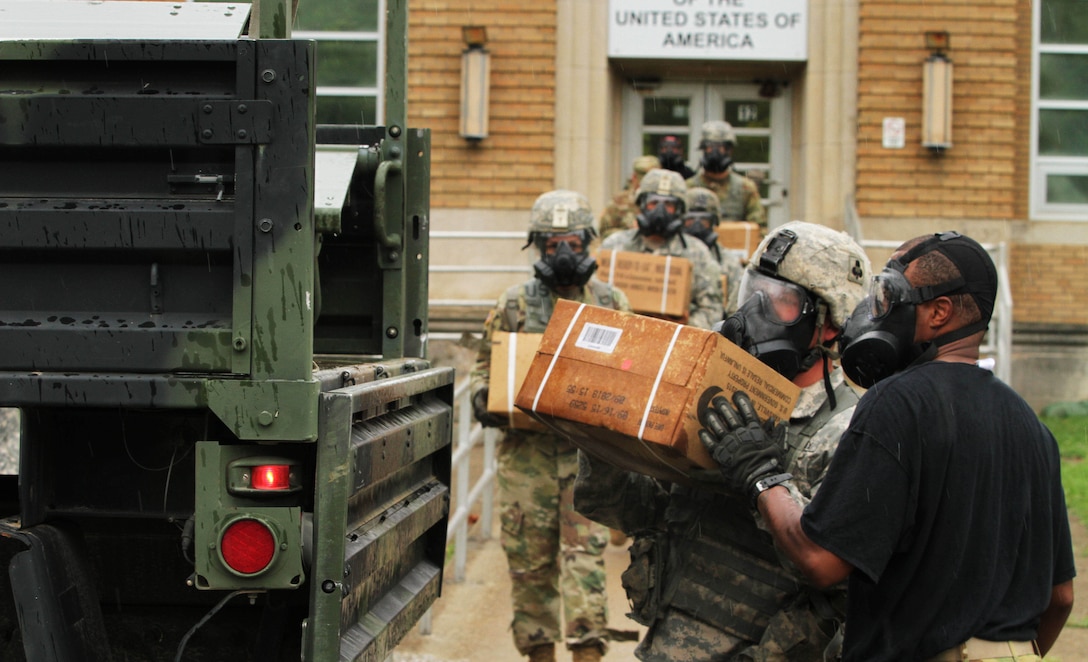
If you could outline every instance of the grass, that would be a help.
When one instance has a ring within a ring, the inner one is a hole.
[[[1042,421],[1052,432],[1057,440],[1062,459],[1062,481],[1069,510],[1076,515],[1081,522],[1088,523],[1088,417],[1041,417]]]

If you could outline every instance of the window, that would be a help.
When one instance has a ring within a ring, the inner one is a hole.
[[[377,83],[385,78],[382,69],[383,27],[380,23],[383,0],[356,0],[346,3],[341,0],[305,0],[299,3],[292,37],[315,40],[317,56],[316,67],[316,121],[320,124],[354,124],[381,125],[384,119],[381,115],[382,86]]]
[[[1035,3],[1035,51],[1033,91],[1033,126],[1032,139],[1033,171],[1031,193],[1033,217],[1045,220],[1088,220],[1088,86],[1083,85],[1088,76],[1088,3],[1084,0],[1040,0]]]

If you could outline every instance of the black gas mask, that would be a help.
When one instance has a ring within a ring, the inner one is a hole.
[[[658,157],[662,168],[679,172],[683,169],[684,161],[681,142],[675,137],[668,136],[662,139],[659,144]]]
[[[682,203],[676,197],[651,194],[642,201],[637,219],[639,234],[646,236],[654,235],[669,238],[677,234],[683,228],[683,221],[681,217]]]
[[[732,143],[720,142],[704,142],[701,146],[703,154],[701,161],[702,166],[705,171],[710,173],[719,174],[725,172],[733,163],[732,155],[733,147]]]
[[[922,362],[935,357],[937,347],[987,328],[993,305],[992,295],[988,303],[980,296],[990,282],[996,292],[996,271],[988,257],[970,262],[965,261],[964,254],[985,252],[977,243],[955,232],[945,232],[920,243],[898,258],[889,260],[883,272],[873,278],[868,295],[856,308],[845,323],[840,341],[841,363],[846,375],[864,389],[916,362]],[[924,345],[915,343],[916,306],[948,294],[971,293],[983,314],[981,320],[943,335]],[[951,259],[963,273],[965,265],[980,273],[959,277],[943,283],[914,288],[905,276],[906,267],[917,258],[933,250],[939,250]]]
[[[709,246],[717,242],[717,234],[714,227],[718,225],[719,220],[717,214],[713,212],[703,211],[687,211],[683,217],[683,231],[687,234],[694,236],[700,239]]]
[[[551,289],[584,286],[596,270],[598,265],[592,256],[584,248],[588,243],[588,237],[583,237],[580,241],[573,237],[571,239],[577,242],[579,250],[573,250],[570,241],[557,237],[541,234],[534,238],[542,257],[533,265],[535,276]],[[549,240],[556,245],[549,246]]]
[[[744,301],[737,311],[722,322],[718,330],[725,337],[788,379],[792,379],[800,372],[812,366],[819,357],[819,350],[810,347],[816,330],[818,313],[816,298],[805,289],[793,283],[753,270],[747,270],[739,290],[745,295]]]

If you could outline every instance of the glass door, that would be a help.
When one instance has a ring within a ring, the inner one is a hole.
[[[767,211],[769,227],[775,227],[790,220],[785,200],[789,190],[790,156],[790,108],[786,94],[770,98],[760,96],[759,85],[697,83],[664,83],[651,90],[628,89],[624,107],[624,147],[625,165],[620,172],[623,177],[629,176],[631,162],[642,154],[656,154],[658,140],[665,135],[674,135],[680,139],[688,157],[687,164],[697,171],[701,154],[698,148],[701,124],[710,120],[726,120],[733,126],[737,136],[737,144],[734,153],[735,169],[757,182]]]

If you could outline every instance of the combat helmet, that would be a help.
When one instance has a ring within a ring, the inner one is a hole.
[[[751,256],[746,272],[756,271],[794,283],[804,288],[823,301],[828,307],[830,320],[841,329],[846,320],[866,295],[871,276],[871,264],[865,252],[847,233],[834,230],[822,225],[795,220],[778,227],[764,238]]]
[[[654,155],[644,155],[636,158],[633,163],[633,172],[640,176],[644,176],[648,171],[655,169],[660,169],[662,166],[658,157]]]
[[[847,235],[816,224],[794,221],[773,230],[759,245],[749,261],[740,285],[740,307],[721,324],[720,333],[789,380],[827,357],[836,358],[835,338],[820,337],[814,346],[813,337],[829,322],[840,331],[857,304],[865,297],[871,270],[868,258],[858,244]],[[828,362],[823,361],[825,387],[832,402],[834,397],[830,384]]]
[[[642,179],[636,192],[636,203],[641,206],[645,197],[652,194],[675,197],[684,205],[685,196],[687,188],[685,181],[677,172],[658,168],[649,171]]]
[[[712,120],[704,123],[701,128],[701,140],[700,147],[709,142],[718,142],[736,144],[736,136],[733,128],[731,124],[722,120]]]
[[[686,210],[683,217],[684,221],[684,232],[702,239],[708,246],[714,244],[717,240],[717,234],[714,228],[719,225],[720,219],[719,199],[713,191],[702,187],[692,187],[687,190],[685,198]]]
[[[587,230],[594,233],[594,219],[587,198],[581,194],[570,190],[555,190],[543,194],[538,197],[531,208],[529,228],[531,242],[535,233],[552,233],[565,234]]]

